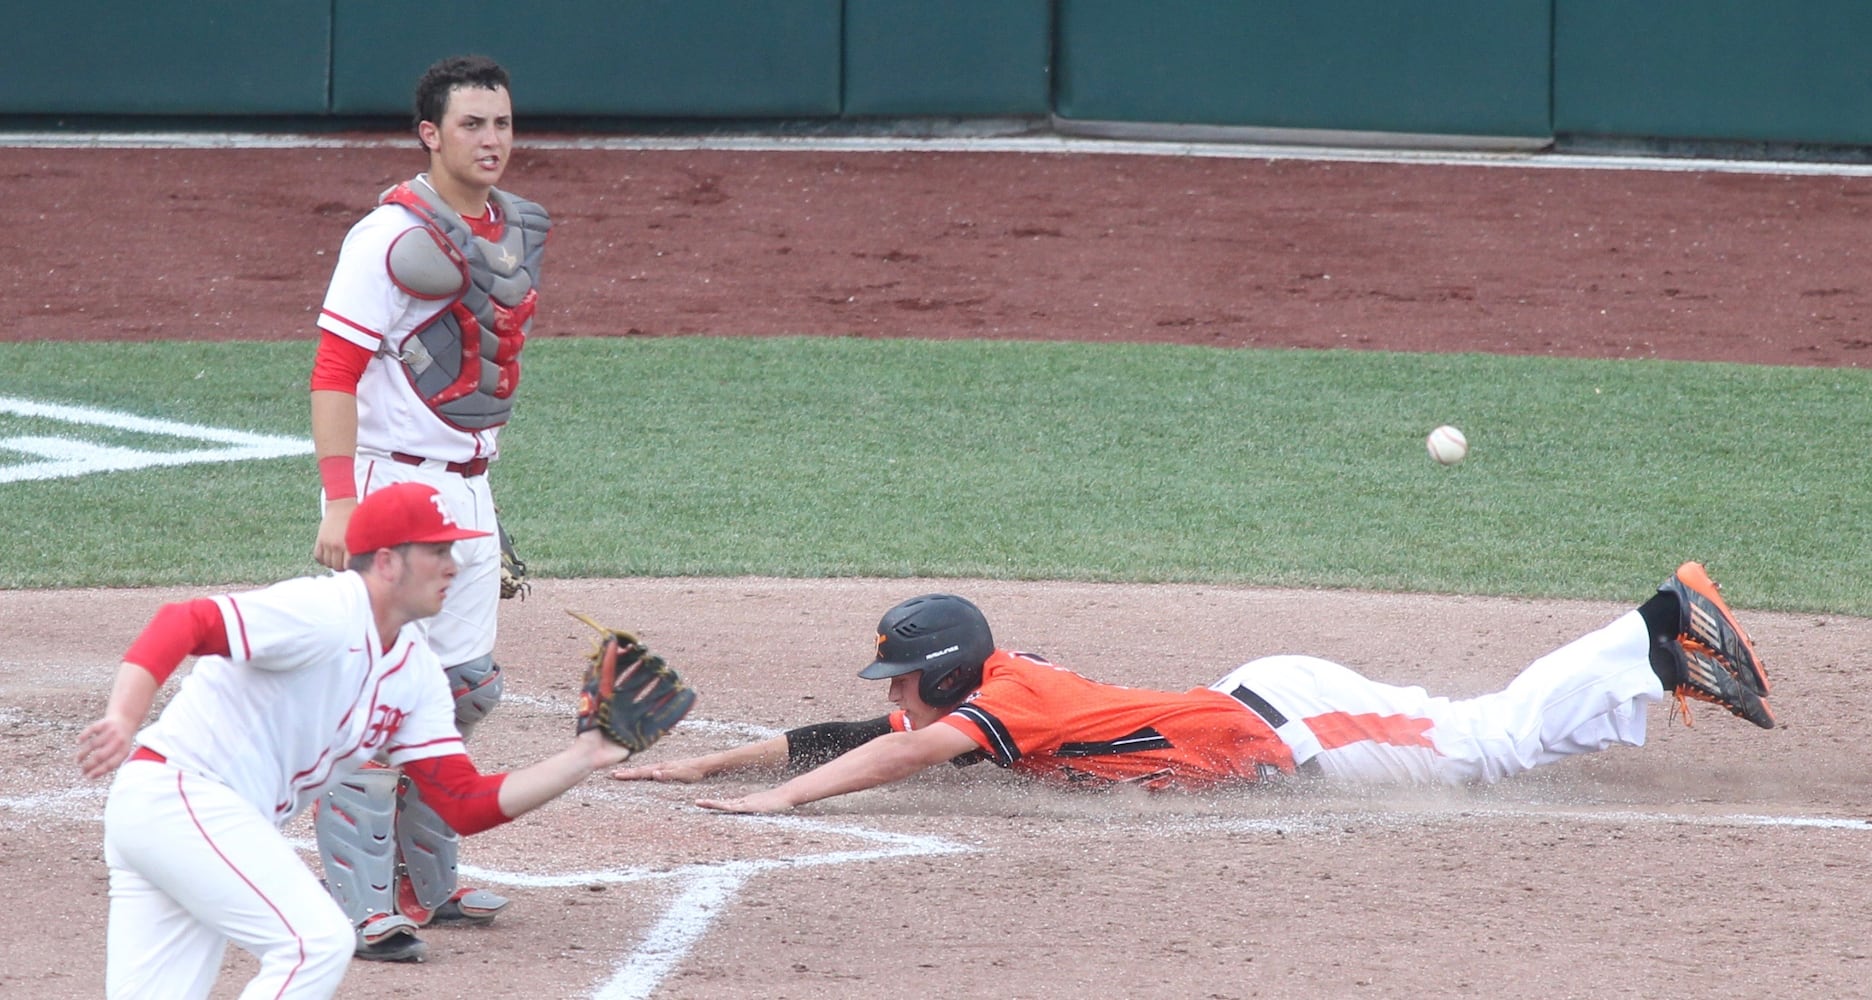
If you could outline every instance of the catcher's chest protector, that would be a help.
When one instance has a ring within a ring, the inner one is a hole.
[[[425,226],[397,238],[386,262],[397,286],[422,299],[454,299],[450,306],[404,341],[398,358],[419,396],[446,423],[461,430],[476,431],[504,425],[509,419],[520,372],[519,355],[535,311],[540,264],[551,222],[543,207],[495,189],[489,196],[506,227],[498,243],[476,236],[458,214],[443,203],[428,201],[407,181],[385,192],[379,202],[400,205],[416,213]]]

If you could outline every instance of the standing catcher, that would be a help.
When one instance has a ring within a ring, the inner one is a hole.
[[[355,922],[321,886],[279,828],[333,787],[344,787],[380,754],[399,767],[430,809],[456,830],[475,833],[526,813],[653,742],[688,711],[695,696],[627,634],[609,632],[586,672],[575,739],[568,747],[530,766],[502,774],[481,774],[464,751],[446,678],[415,622],[438,612],[459,576],[451,547],[487,536],[457,523],[433,487],[405,482],[375,491],[356,507],[346,530],[349,571],[162,606],[131,646],[117,672],[105,714],[80,733],[77,758],[87,779],[115,774],[105,809],[104,849],[111,876],[106,981],[110,998],[203,998],[211,993],[230,939],[259,958],[259,970],[242,996],[311,998],[335,995],[356,945]],[[139,731],[160,688],[188,655],[200,658],[155,722]],[[367,817],[376,836],[388,837],[387,817]]]
[[[497,602],[502,595],[502,535],[487,475],[520,378],[520,355],[534,315],[540,266],[551,221],[541,207],[497,189],[512,153],[513,117],[507,71],[484,56],[446,58],[427,69],[415,91],[416,133],[428,155],[428,171],[383,192],[378,207],[349,230],[317,322],[322,332],[311,381],[311,424],[325,502],[313,556],[333,570],[346,565],[345,531],[360,496],[397,482],[418,481],[436,488],[457,518],[483,535],[457,546],[460,574],[439,614],[422,626],[445,670],[464,734],[499,702],[503,683],[494,659]],[[457,887],[457,834],[394,771],[362,774],[337,789],[315,818],[317,838],[327,862],[348,859],[356,868],[329,874],[331,890],[359,929],[358,955],[379,960],[416,960],[423,951],[414,931],[432,920],[488,922],[508,901],[492,893]],[[379,850],[360,826],[365,819],[395,821],[396,851]]]
[[[1249,661],[1206,688],[1165,692],[1096,683],[1034,655],[997,648],[983,613],[962,597],[940,593],[913,598],[889,610],[879,623],[875,658],[859,676],[890,681],[889,698],[899,709],[873,721],[822,723],[719,753],[614,771],[619,780],[697,781],[714,774],[753,768],[804,770],[779,786],[734,799],[699,799],[702,807],[729,812],[771,812],[903,779],[940,762],[972,763],[985,759],[1016,772],[1071,786],[1198,790],[1233,782],[1266,782],[1299,774],[1349,782],[1488,783],[1577,754],[1644,742],[1648,706],[1671,695],[1710,701],[1765,729],[1776,725],[1764,699],[1770,685],[1751,643],[1701,564],[1685,563],[1638,609],[1537,659],[1498,693],[1460,700],[1428,696],[1423,688],[1382,685],[1325,659],[1283,654]]]

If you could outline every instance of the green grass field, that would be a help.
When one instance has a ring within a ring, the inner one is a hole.
[[[1259,351],[1161,346],[831,338],[535,340],[494,485],[510,528],[538,577],[662,575],[935,576],[1219,583],[1632,600],[1688,557],[1707,561],[1743,606],[1872,615],[1872,506],[1862,470],[1872,431],[1872,374],[1856,370],[1357,352]],[[12,540],[0,587],[258,583],[311,570],[317,480],[310,456],[0,483],[0,518]],[[307,343],[0,344],[0,397],[89,407],[252,432],[306,437]],[[187,446],[161,435],[70,425],[0,410],[0,470],[32,460],[16,446],[22,436],[73,436],[100,445],[162,452]],[[1445,421],[1468,432],[1470,460],[1446,469],[1427,459],[1422,436]]]

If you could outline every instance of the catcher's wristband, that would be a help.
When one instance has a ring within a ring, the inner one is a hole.
[[[354,499],[356,495],[355,466],[354,457],[346,455],[324,457],[317,460],[322,489],[326,500]]]

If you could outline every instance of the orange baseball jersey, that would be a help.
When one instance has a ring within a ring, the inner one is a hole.
[[[1129,783],[1153,789],[1202,790],[1224,782],[1260,780],[1295,769],[1292,753],[1263,720],[1229,695],[1205,687],[1170,693],[1095,682],[1032,654],[997,649],[985,663],[982,685],[972,697],[940,721],[970,736],[988,759],[1005,768],[1060,784],[1094,786]],[[891,715],[892,728],[906,728],[901,710]]]

